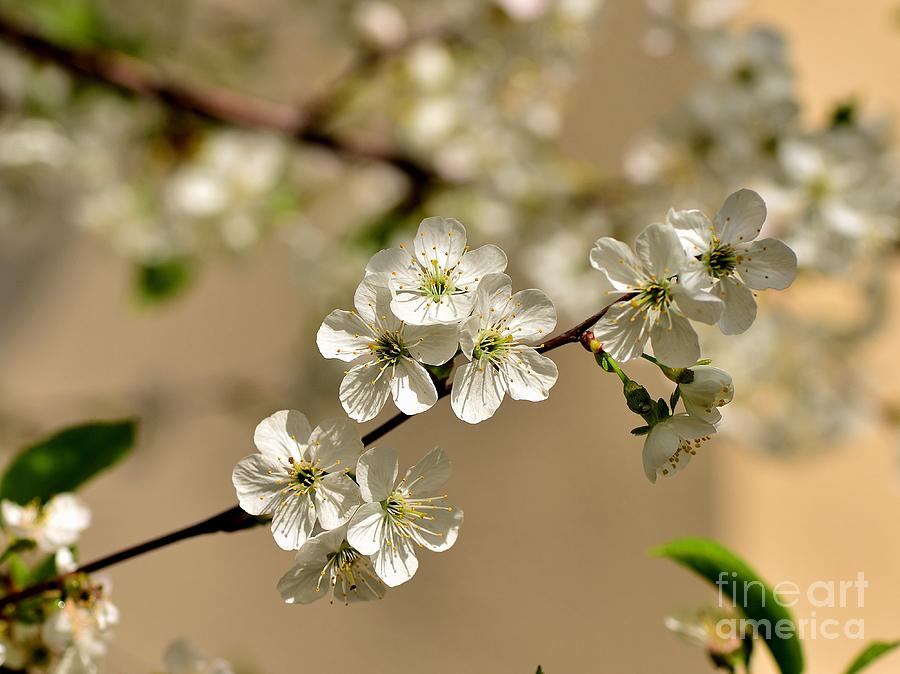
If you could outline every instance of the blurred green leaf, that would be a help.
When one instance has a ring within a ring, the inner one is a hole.
[[[34,585],[56,577],[58,573],[55,554],[49,554],[40,563],[31,570],[29,585]]]
[[[671,559],[706,579],[715,586],[720,579],[727,579],[729,588],[742,587],[743,601],[735,601],[735,606],[749,619],[769,626],[769,634],[762,628],[760,632],[780,669],[783,674],[800,674],[804,668],[804,657],[792,615],[778,600],[774,592],[747,563],[716,541],[700,538],[686,538],[674,541],[653,550],[650,554]],[[777,626],[787,624],[781,621],[789,621],[792,627],[789,638],[779,638]],[[725,596],[731,598],[731,593],[726,590]]]
[[[870,644],[859,654],[846,671],[845,674],[856,674],[866,668],[873,662],[892,651],[900,646],[900,641],[894,641],[890,642],[874,642]]]
[[[186,258],[175,258],[155,264],[138,266],[135,280],[137,293],[142,300],[154,304],[169,300],[176,296],[186,289],[193,278],[193,266],[190,260]]]
[[[19,539],[10,544],[0,557],[0,563],[4,562],[11,556],[20,552],[28,551],[36,547],[35,541],[28,539]]]
[[[540,665],[537,667],[536,674],[544,674],[544,671]]]
[[[134,419],[110,422],[94,422],[68,428],[58,432],[22,450],[7,468],[0,481],[0,498],[9,499],[24,505],[36,499],[44,502],[58,493],[73,491],[100,472],[120,461],[133,448],[137,425]]]
[[[23,588],[28,586],[30,582],[31,574],[29,567],[21,557],[16,553],[11,553],[6,560],[10,579],[14,587],[19,588]]]

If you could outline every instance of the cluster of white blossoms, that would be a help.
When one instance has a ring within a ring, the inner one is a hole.
[[[253,515],[271,515],[274,540],[283,549],[297,551],[295,565],[277,584],[285,603],[310,603],[326,595],[345,604],[381,598],[386,590],[410,580],[418,568],[416,547],[442,552],[454,545],[464,512],[449,503],[442,489],[450,475],[450,462],[439,447],[432,450],[400,478],[397,454],[389,448],[372,448],[364,451],[354,424],[348,420],[327,421],[312,430],[305,416],[298,411],[280,411],[259,423],[253,439],[259,452],[240,460],[233,472],[233,481],[241,508]]]
[[[72,575],[62,587],[60,595],[49,599],[40,596],[17,605],[15,612],[8,613],[0,623],[0,654],[3,666],[11,671],[26,671],[30,674],[90,674],[98,671],[119,617],[118,608],[109,600],[110,584],[107,578]],[[7,500],[0,502],[4,528],[8,538],[3,560],[8,565],[12,586],[35,583],[58,574],[71,573],[77,568],[74,549],[80,535],[90,523],[90,510],[75,494],[57,494],[42,505],[36,502],[23,505]]]
[[[546,399],[558,376],[556,365],[535,348],[556,326],[556,311],[551,300],[542,291],[531,289],[513,293],[511,279],[504,273],[508,259],[503,251],[492,244],[469,250],[464,226],[454,219],[435,217],[421,221],[412,248],[403,245],[376,253],[366,267],[365,277],[355,292],[355,311],[335,310],[325,320],[317,333],[317,344],[323,356],[352,363],[340,386],[340,400],[347,414],[360,423],[375,418],[390,396],[400,411],[411,416],[429,409],[440,397],[433,376],[425,366],[449,366],[459,352],[469,361],[457,372],[451,395],[452,409],[460,419],[473,424],[491,417],[507,394],[515,400],[539,401]]]
[[[643,455],[644,471],[653,483],[659,474],[668,475],[684,467],[701,443],[712,436],[721,417],[718,408],[733,400],[732,378],[725,371],[702,364],[699,338],[690,320],[717,325],[725,335],[745,332],[757,317],[753,290],[788,288],[797,273],[796,254],[779,239],[757,239],[766,217],[766,205],[757,193],[744,189],[730,195],[712,220],[698,210],[669,211],[666,223],[652,224],[637,236],[634,249],[610,237],[599,238],[590,254],[591,265],[603,273],[609,285],[608,293],[617,300],[593,328],[594,348],[609,357],[602,362],[619,373],[625,384],[629,407],[646,418],[648,425],[637,430],[646,437]],[[613,361],[626,362],[643,357],[653,360],[678,385],[669,403],[652,401],[644,389],[630,381]],[[683,400],[686,413],[673,413],[679,399]],[[643,352],[649,340],[655,356]]]

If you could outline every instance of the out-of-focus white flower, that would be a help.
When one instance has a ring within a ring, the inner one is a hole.
[[[688,318],[711,324],[718,320],[722,311],[722,301],[697,286],[683,282],[679,275],[688,266],[688,259],[674,229],[669,225],[653,224],[645,228],[635,241],[635,253],[626,244],[609,237],[598,239],[590,253],[591,264],[605,275],[613,289],[610,294],[635,294],[632,299],[614,304],[593,329],[596,338],[614,359],[624,361],[640,358],[647,340],[651,339],[655,356],[665,364],[675,367],[688,367],[701,357],[698,337]]]
[[[311,538],[297,554],[294,566],[279,580],[278,589],[286,603],[309,604],[325,596],[334,604],[335,599],[345,604],[380,599],[384,596],[386,586],[372,571],[370,558],[356,550],[347,540],[347,526],[324,532]]]
[[[517,21],[526,22],[538,19],[545,15],[551,7],[553,0],[495,0],[498,5],[512,18]]]
[[[534,347],[553,330],[556,324],[556,311],[552,302],[542,291],[533,289],[512,293],[512,281],[506,274],[489,274],[483,278],[477,290],[472,316],[460,325],[460,343],[462,351],[470,361],[457,371],[451,393],[452,408],[459,418],[469,423],[477,423],[493,416],[506,394],[517,400],[540,401],[546,399],[558,376],[558,369],[553,361],[537,352]]]
[[[430,40],[424,40],[412,46],[405,58],[406,69],[413,82],[422,89],[431,90],[439,90],[449,83],[453,75],[455,67],[453,58],[447,47],[439,42]]]
[[[324,421],[312,431],[306,417],[296,410],[282,410],[263,420],[256,428],[253,441],[260,452],[246,457],[235,466],[232,477],[241,508],[253,515],[272,514],[272,534],[280,548],[287,550],[299,550],[311,535],[317,522],[325,529],[333,529],[347,522],[360,500],[359,489],[347,473],[352,470],[363,448],[354,424],[345,419]]]
[[[653,425],[645,439],[642,456],[645,475],[652,483],[656,482],[658,475],[668,476],[684,468],[701,444],[717,431],[714,425],[688,414],[677,414]]]
[[[376,47],[392,49],[401,46],[407,38],[409,31],[406,18],[402,12],[395,4],[381,0],[367,0],[357,4],[353,11],[352,20],[358,32],[365,41]]]
[[[447,504],[442,489],[451,474],[450,462],[440,448],[433,449],[397,482],[398,461],[396,452],[392,449],[372,448],[360,457],[357,469],[357,477],[365,503],[356,512],[348,525],[347,539],[350,545],[361,553],[371,555],[375,572],[387,586],[394,587],[407,581],[417,572],[418,562],[415,550],[417,545],[436,552],[446,551],[455,543],[463,518],[462,510]]]
[[[720,368],[704,365],[690,367],[694,377],[690,382],[677,384],[681,398],[688,414],[713,424],[718,423],[721,419],[721,414],[718,409],[732,401],[734,394],[734,388],[732,378],[729,374]]]
[[[747,330],[755,318],[757,309],[752,290],[775,289],[784,290],[794,281],[797,269],[797,256],[787,245],[775,238],[757,239],[766,217],[766,204],[758,194],[751,190],[743,189],[730,195],[711,222],[700,210],[670,211],[666,220],[675,228],[687,254],[693,258],[690,267],[682,272],[680,279],[704,288],[711,288],[711,292],[722,299],[724,306],[718,325],[724,334],[737,334]]]
[[[55,657],[54,674],[96,674],[99,670],[100,662],[107,652],[108,644],[112,636],[112,629],[119,623],[119,610],[106,598],[101,596],[93,599],[88,603],[73,601],[67,601],[56,611],[49,616],[41,628],[41,636],[44,643]]]
[[[72,146],[60,128],[44,119],[26,119],[10,127],[6,126],[0,134],[0,165],[12,167],[20,167],[35,164],[43,164],[53,168],[61,168],[67,164]]]
[[[0,506],[4,522],[10,533],[16,537],[34,540],[42,551],[54,553],[61,548],[75,544],[81,534],[90,524],[91,514],[89,509],[80,498],[74,494],[67,493],[56,495],[45,504],[31,503],[23,506],[5,499]]]
[[[451,218],[432,217],[423,220],[418,229],[411,252],[404,246],[381,251],[372,258],[366,268],[367,276],[389,288],[392,296],[390,307],[397,318],[412,325],[427,325],[459,322],[470,314],[479,283],[486,274],[504,272],[508,258],[499,247],[488,244],[474,250],[468,250],[464,225]]]
[[[323,356],[354,363],[342,381],[339,394],[342,405],[349,416],[359,422],[370,420],[379,413],[390,395],[400,410],[407,414],[417,414],[430,408],[437,400],[437,392],[430,375],[421,364],[440,365],[452,359],[458,348],[458,330],[456,325],[407,325],[392,313],[391,292],[369,277],[358,286],[354,300],[356,311],[335,310],[327,316],[317,334],[317,345]]]
[[[177,639],[169,645],[163,657],[166,674],[233,674],[233,669],[227,661],[220,659],[209,659],[206,654],[192,646],[190,642],[185,639]]]

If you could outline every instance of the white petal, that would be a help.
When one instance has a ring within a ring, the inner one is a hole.
[[[472,309],[473,317],[477,316],[480,320],[480,326],[484,327],[492,322],[495,316],[500,316],[504,314],[511,300],[512,294],[512,282],[509,276],[503,273],[493,273],[485,276],[480,283],[476,292]]]
[[[273,511],[272,530],[273,536],[278,546],[285,550],[299,550],[311,535],[316,521],[316,509],[312,498],[308,495],[289,495]]]
[[[334,310],[325,319],[317,332],[316,343],[321,353],[325,358],[338,359],[349,362],[369,352],[368,346],[372,339],[371,332],[362,319],[354,313],[343,310]]]
[[[350,420],[345,418],[323,420],[312,432],[309,441],[309,460],[314,463],[318,460],[320,466],[329,470],[336,471],[347,469],[353,470],[360,455],[364,448],[359,435],[357,425]]]
[[[326,595],[329,588],[329,579],[321,577],[325,563],[324,559],[321,564],[307,562],[295,564],[278,582],[277,588],[284,602],[288,604],[309,604]]]
[[[304,445],[308,442],[311,431],[309,423],[305,415],[295,410],[281,410],[268,417],[259,423],[255,430],[254,437],[254,443],[258,450],[264,455],[275,458],[292,456],[296,459],[302,458],[297,444]]]
[[[322,527],[327,530],[334,529],[346,523],[361,502],[360,490],[356,483],[345,474],[339,473],[334,473],[323,477],[315,492],[315,499],[317,517]]]
[[[671,208],[667,216],[667,222],[674,227],[685,251],[690,257],[700,255],[708,249],[714,230],[713,224],[705,214],[698,210],[685,210],[677,211]]]
[[[475,287],[487,274],[504,272],[508,262],[507,257],[503,250],[494,245],[488,244],[465,253],[457,269],[454,281],[457,287],[471,291],[475,291]]]
[[[658,278],[667,278],[678,273],[686,262],[684,250],[673,227],[660,223],[654,223],[646,227],[637,237],[635,243],[635,251],[644,269]]]
[[[451,406],[457,417],[468,423],[478,423],[492,416],[499,406],[505,393],[501,377],[496,368],[489,364],[483,364],[477,360],[466,364],[459,369],[455,375],[451,393]]]
[[[404,481],[410,494],[416,497],[428,497],[436,494],[451,477],[451,463],[443,450],[436,446],[418,462],[407,471]]]
[[[465,253],[466,239],[466,232],[464,226],[454,218],[430,217],[420,223],[414,242],[414,248],[416,257],[424,267],[431,267],[434,261],[443,269],[450,269],[457,266]]]
[[[761,196],[752,190],[742,189],[728,196],[715,218],[716,227],[722,242],[728,244],[734,244],[751,241],[758,236],[766,217],[766,205]]]
[[[615,360],[625,362],[641,357],[650,334],[648,322],[644,320],[644,316],[630,302],[622,302],[612,306],[601,320],[594,326],[593,330],[595,337]]]
[[[706,291],[694,289],[684,285],[678,284],[673,287],[672,292],[673,299],[679,311],[689,319],[697,320],[710,325],[715,324],[719,319],[723,310],[723,303],[719,297]]]
[[[232,479],[241,509],[252,515],[259,515],[268,511],[284,486],[288,477],[284,467],[275,459],[259,454],[253,454],[240,460],[233,470]]]
[[[421,545],[435,552],[442,552],[451,548],[457,539],[459,531],[464,519],[464,514],[462,510],[453,506],[447,506],[450,510],[437,509],[428,512],[432,518],[422,524],[423,529],[414,529],[414,536]]]
[[[654,354],[660,361],[672,367],[687,367],[695,363],[700,357],[700,349],[698,336],[688,320],[672,312],[668,312],[669,321],[662,320],[656,323],[651,331],[651,338]]]
[[[757,312],[757,306],[752,293],[748,288],[738,281],[732,278],[724,278],[714,287],[712,292],[721,298],[724,303],[724,309],[718,325],[723,334],[729,335],[740,334],[746,331],[754,322]]]
[[[615,290],[626,292],[632,290],[641,284],[645,277],[638,259],[627,245],[610,237],[604,237],[596,241],[590,253],[590,263],[596,269],[603,272],[613,286]]]
[[[411,356],[416,360],[429,365],[441,365],[453,358],[459,345],[458,328],[456,324],[420,326],[408,325],[403,329],[403,341]]]
[[[434,405],[437,400],[437,392],[430,376],[423,366],[408,358],[400,358],[393,370],[393,374],[390,382],[391,392],[395,403],[399,410],[408,415],[414,415],[425,411]]]
[[[366,321],[373,325],[377,325],[381,331],[397,331],[400,327],[400,321],[391,311],[392,295],[391,290],[377,282],[374,277],[367,277],[358,286],[354,295],[354,306],[358,314]]]
[[[410,325],[426,325],[455,323],[468,316],[471,310],[474,295],[470,292],[443,296],[438,302],[434,302],[418,289],[418,285],[403,284],[392,281],[391,286],[394,298],[390,306],[391,310],[396,317]]]
[[[652,484],[656,482],[658,472],[667,464],[669,459],[675,452],[679,443],[679,438],[667,424],[661,423],[653,427],[646,437],[642,453],[642,461],[645,475]]]
[[[693,381],[687,384],[679,384],[679,388],[686,411],[691,415],[712,424],[720,422],[721,414],[717,408],[729,403],[733,399],[734,389],[731,376],[722,369],[710,366],[696,366],[691,368],[694,375]]]
[[[361,423],[372,419],[380,412],[390,395],[390,385],[389,372],[381,373],[379,367],[375,361],[362,365],[358,365],[348,371],[341,383],[339,391],[339,397],[344,409],[351,418]]]
[[[371,280],[380,285],[385,285],[388,280],[401,274],[406,276],[413,263],[411,255],[407,249],[392,248],[391,249],[381,250],[372,257],[366,267],[366,275],[376,277]]]
[[[472,358],[476,339],[478,334],[482,328],[483,319],[481,315],[473,315],[459,324],[459,343],[460,349],[465,356],[470,359]]]
[[[360,506],[353,515],[347,526],[347,539],[351,546],[363,554],[370,555],[381,549],[384,537],[385,519],[385,513],[380,502],[372,502]]]
[[[379,447],[370,449],[362,454],[357,464],[356,475],[362,496],[366,502],[379,502],[385,500],[393,489],[396,482],[399,468],[396,450],[388,448]],[[359,550],[365,554],[371,553]]]
[[[398,532],[392,535],[393,545],[384,547],[373,554],[372,559],[375,572],[387,586],[394,587],[404,583],[411,579],[418,569],[418,563],[413,542]]]
[[[796,276],[797,268],[797,258],[795,252],[783,242],[776,239],[766,238],[752,243],[746,250],[739,254],[737,270],[746,284],[751,288],[758,290],[769,289],[783,290],[790,286]]]
[[[538,343],[551,333],[555,329],[557,318],[556,308],[553,303],[545,293],[536,289],[518,291],[511,299],[511,310],[512,316],[508,322],[509,330],[517,340],[526,343]]]
[[[516,400],[537,401],[545,400],[549,395],[549,391],[557,381],[558,375],[558,370],[554,361],[529,347],[520,347],[510,354],[504,362],[508,388],[511,397]]]

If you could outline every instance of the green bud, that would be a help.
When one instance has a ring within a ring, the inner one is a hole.
[[[635,381],[629,380],[623,385],[623,391],[629,410],[642,416],[650,413],[653,408],[653,399],[645,388]]]

